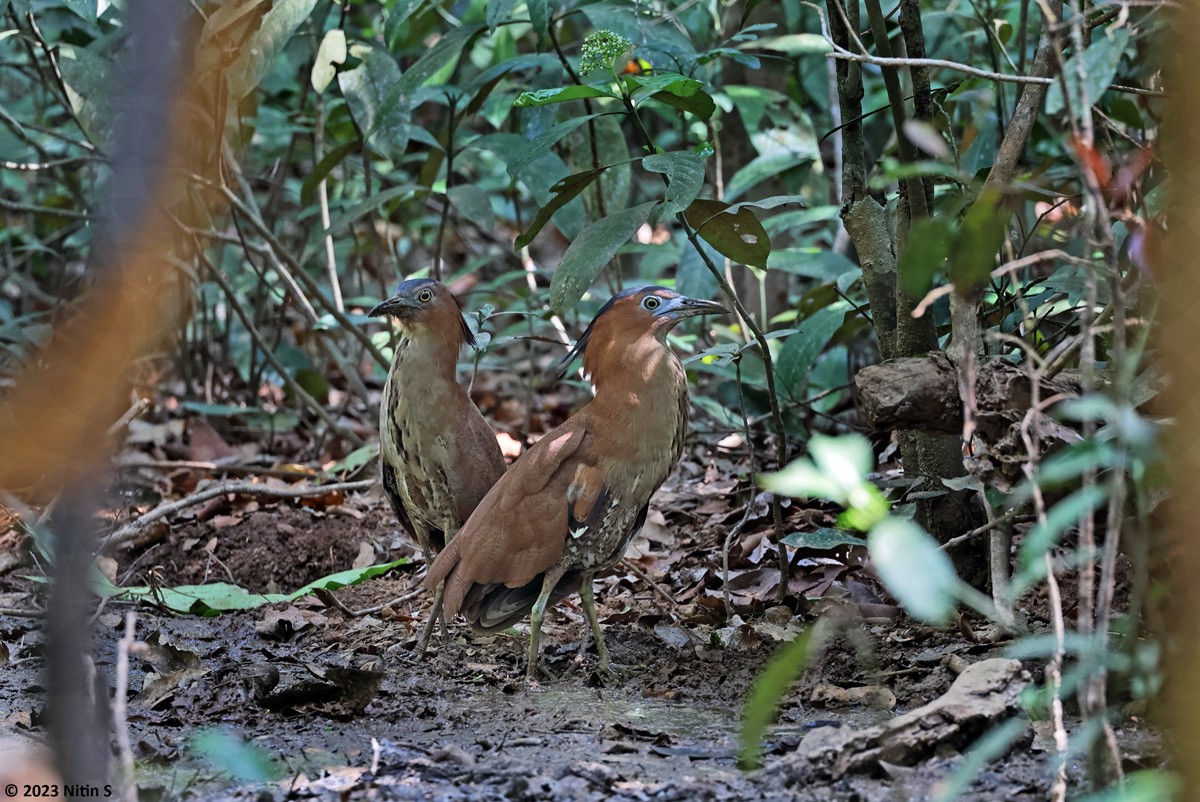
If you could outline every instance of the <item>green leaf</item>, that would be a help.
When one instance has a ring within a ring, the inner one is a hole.
[[[336,66],[344,63],[347,56],[347,48],[345,32],[337,28],[326,31],[315,58],[311,73],[311,85],[318,94],[323,93],[336,75]]]
[[[190,746],[220,772],[229,775],[242,783],[269,783],[282,776],[280,769],[269,754],[255,743],[243,740],[238,736],[222,728],[211,728],[198,733],[191,739]]]
[[[872,528],[867,537],[872,565],[885,586],[912,615],[929,623],[944,624],[953,611],[958,580],[949,557],[929,534],[915,522],[897,517],[888,517]]]
[[[867,547],[867,541],[846,531],[832,528],[820,528],[809,532],[794,532],[787,535],[780,541],[787,545],[798,548],[823,549],[834,549],[845,545]]]
[[[617,97],[609,91],[598,87],[583,85],[570,86],[551,88],[522,93],[512,105],[517,108],[535,107],[575,100],[600,97]]]
[[[650,99],[655,100],[678,110],[690,113],[705,121],[709,120],[715,112],[716,105],[712,97],[706,92],[701,90],[689,96],[684,97],[667,92],[658,92],[651,95]]]
[[[843,488],[831,478],[818,469],[810,459],[801,458],[792,462],[781,471],[761,474],[759,478],[759,484],[766,489],[781,495],[806,499],[826,499],[840,503],[845,502],[846,496]]]
[[[775,718],[779,701],[805,669],[823,639],[824,623],[817,621],[792,641],[780,648],[756,679],[743,709],[741,730],[739,736],[740,746],[739,767],[748,770],[761,766],[761,745],[768,728]]]
[[[1045,574],[1044,554],[1056,545],[1066,530],[1078,524],[1082,517],[1089,515],[1107,499],[1107,489],[1098,484],[1079,489],[1051,506],[1047,512],[1044,521],[1040,521],[1027,532],[1022,542],[1019,552],[1020,571],[1013,581],[1013,590],[1025,589]]]
[[[824,283],[835,281],[846,273],[857,272],[861,269],[845,256],[837,252],[815,247],[796,247],[772,251],[767,263],[768,270],[778,270],[796,275],[812,278]]]
[[[798,324],[799,332],[791,336],[785,341],[776,361],[777,375],[794,399],[801,399],[810,372],[825,348],[844,322],[845,308],[842,303],[818,310]]]
[[[519,153],[508,162],[508,175],[515,179],[529,166],[548,151],[554,145],[585,123],[602,115],[600,113],[569,118],[559,123],[547,131],[530,141],[525,150]]]
[[[471,184],[465,184],[450,188],[446,193],[453,205],[463,217],[490,228],[493,218],[493,211],[488,193],[477,185]]]
[[[799,33],[744,42],[738,45],[738,49],[767,50],[793,56],[808,55],[822,55],[832,51],[832,46],[822,35],[810,33]]]
[[[1180,796],[1184,785],[1179,775],[1172,772],[1155,769],[1143,769],[1128,775],[1123,784],[1113,786],[1102,791],[1079,797],[1078,802],[1158,802],[1184,798]]]
[[[345,212],[332,219],[329,228],[317,232],[320,239],[334,233],[380,207],[399,198],[404,198],[426,190],[422,187],[411,185],[402,185],[379,193],[355,205]]]
[[[912,296],[920,298],[929,290],[936,275],[940,272],[949,253],[953,237],[950,220],[943,217],[921,218],[912,224],[906,249],[901,255],[897,267],[899,278],[906,291]]]
[[[469,50],[469,41],[481,32],[485,27],[482,23],[462,24],[443,36],[416,61],[401,77],[393,90],[399,98],[408,98],[437,74],[454,63]]]
[[[626,82],[637,86],[635,93],[636,98],[659,93],[665,93],[682,98],[692,97],[703,89],[703,83],[699,81],[682,75],[678,73],[663,72],[647,75],[625,76]]]
[[[489,30],[493,32],[499,25],[512,19],[512,13],[519,0],[488,0],[486,11],[486,19]]]
[[[527,5],[529,13],[531,25],[539,37],[544,37],[548,34],[550,14],[548,0],[527,0]]]
[[[376,441],[363,446],[353,451],[345,457],[326,468],[321,473],[323,477],[334,478],[345,475],[350,475],[372,462],[380,455],[380,445]]]
[[[526,231],[517,237],[513,245],[516,250],[526,247],[535,237],[556,212],[576,197],[599,176],[605,167],[568,176],[554,185],[551,190],[554,194],[551,200],[539,209]]]
[[[316,0],[276,0],[273,6],[263,17],[259,29],[249,36],[239,51],[237,58],[225,73],[230,98],[236,102],[248,95],[259,85],[298,27],[308,18],[316,4]]]
[[[174,612],[209,617],[225,612],[253,609],[265,604],[293,601],[318,589],[333,591],[371,579],[409,562],[408,557],[387,563],[338,572],[314,581],[291,593],[253,593],[230,583],[216,583],[201,585],[186,585],[169,588],[142,586],[118,587],[106,581],[97,583],[96,591],[102,596],[133,600],[148,600],[161,605]]]
[[[377,49],[370,49],[361,55],[362,63],[355,69],[339,73],[337,79],[353,118],[368,144],[396,163],[404,157],[411,134],[410,111],[393,91],[402,76],[392,55]]]
[[[1017,717],[1008,720],[978,738],[965,753],[949,775],[939,783],[933,802],[953,802],[961,797],[985,765],[1003,757],[1017,740],[1027,731],[1030,725],[1029,721],[1023,718]]]
[[[1005,237],[1011,211],[1003,202],[1003,194],[999,189],[985,188],[958,225],[958,231],[951,246],[949,257],[950,262],[949,275],[959,292],[963,293],[986,284],[995,265],[995,257]]]
[[[352,140],[343,144],[326,154],[302,182],[300,194],[301,204],[308,205],[313,201],[317,186],[323,180],[349,155],[358,149],[360,143],[356,140]]]
[[[670,219],[691,205],[702,188],[704,181],[704,159],[689,150],[665,154],[657,154],[645,157],[642,162],[642,166],[649,171],[666,174],[669,180],[669,185],[662,205],[657,211],[658,217]]]
[[[1127,25],[1114,30],[1102,28],[1082,55],[1083,63],[1083,81],[1089,103],[1094,106],[1114,80],[1121,59],[1132,33]],[[1076,116],[1084,112],[1080,107],[1081,97],[1079,79],[1079,54],[1074,54],[1066,63],[1063,75],[1067,84],[1072,108]],[[1065,109],[1065,105],[1060,82],[1055,81],[1048,90],[1045,105],[1046,113],[1057,114]]]
[[[566,250],[558,267],[553,274],[550,290],[551,307],[559,314],[563,314],[580,299],[602,269],[611,259],[622,245],[626,243],[647,219],[656,202],[647,202],[616,213],[588,225]]]
[[[721,201],[698,199],[692,203],[684,213],[686,220],[696,231],[699,236],[714,247],[718,252],[734,261],[756,267],[765,268],[770,251],[770,241],[760,222],[747,207],[732,211],[730,205]]]

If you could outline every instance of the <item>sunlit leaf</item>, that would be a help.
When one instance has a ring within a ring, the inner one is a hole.
[[[955,593],[958,580],[949,557],[929,534],[915,522],[890,516],[873,527],[868,535],[869,550],[872,565],[887,589],[914,616],[929,623],[944,624],[954,610]]]
[[[318,94],[322,93],[332,81],[336,73],[336,66],[345,62],[347,55],[347,48],[345,32],[337,27],[326,32],[318,49],[311,72],[311,85]]]
[[[779,701],[805,669],[823,638],[823,624],[819,620],[793,640],[780,648],[756,679],[747,699],[743,712],[740,736],[739,765],[744,769],[753,769],[761,765],[762,740],[776,716]]]
[[[517,108],[542,106],[550,104],[582,99],[601,97],[616,97],[610,91],[597,87],[585,85],[570,86],[551,88],[522,93],[514,102],[513,106]]]

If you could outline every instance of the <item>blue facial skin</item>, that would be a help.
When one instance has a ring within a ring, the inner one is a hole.
[[[374,317],[388,315],[404,318],[407,314],[420,308],[423,303],[419,298],[421,290],[428,288],[431,294],[425,303],[433,299],[434,288],[437,282],[428,278],[406,280],[398,284],[392,296],[369,311],[368,315]]]

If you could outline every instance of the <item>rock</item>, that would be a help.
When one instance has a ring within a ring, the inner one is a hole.
[[[923,706],[898,716],[884,724],[863,729],[844,727],[822,727],[808,733],[792,755],[788,755],[768,768],[768,772],[781,772],[788,784],[818,780],[835,780],[848,773],[879,770],[882,762],[896,766],[911,766],[940,748],[965,749],[980,735],[1017,713],[1019,692],[1025,683],[1018,660],[994,658],[969,665],[943,696]]]

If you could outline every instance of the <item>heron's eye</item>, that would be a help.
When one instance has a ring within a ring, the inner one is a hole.
[[[431,301],[433,297],[433,292],[427,288],[420,291],[417,297],[419,301],[423,303],[427,303]]]
[[[647,296],[644,300],[642,304],[646,310],[653,311],[659,308],[662,302],[657,296]]]

